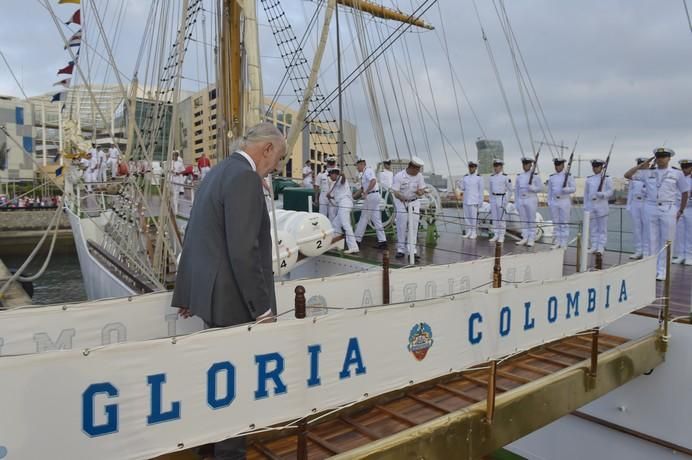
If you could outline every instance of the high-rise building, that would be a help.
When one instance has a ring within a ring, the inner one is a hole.
[[[31,104],[27,102],[14,97],[0,96],[0,125],[5,129],[0,131],[0,182],[4,183],[34,180],[34,163],[32,157],[34,150],[34,133]]]
[[[504,160],[504,151],[502,141],[496,140],[478,139],[476,143],[479,164],[478,169],[478,174],[491,174],[493,171],[492,163],[495,158]]]

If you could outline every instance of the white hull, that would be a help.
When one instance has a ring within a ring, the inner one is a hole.
[[[80,218],[67,207],[66,210],[73,233],[86,293],[89,300],[132,296],[137,293],[121,281],[104,266],[90,253],[87,244],[87,239],[100,241],[100,230],[94,221],[102,219],[102,216],[90,218]]]

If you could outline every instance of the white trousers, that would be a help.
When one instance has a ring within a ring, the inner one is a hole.
[[[378,242],[386,242],[386,238],[381,218],[381,212],[379,208],[380,200],[380,195],[378,191],[374,193],[368,193],[363,203],[363,208],[356,229],[355,234],[356,240],[361,241],[365,232],[368,223],[371,222],[376,231]]]
[[[504,209],[505,205],[505,196],[491,195],[490,199],[491,211],[491,217],[493,224],[493,234],[499,238],[497,239],[504,239],[506,228],[506,222],[507,216]]]
[[[675,238],[675,248],[676,246],[675,256],[685,259],[686,263],[692,263],[692,207],[688,206],[685,210],[684,213],[677,222]]]
[[[337,233],[345,234],[346,244],[349,250],[353,249],[358,250],[358,245],[355,238],[351,222],[351,211],[353,207],[353,202],[349,199],[342,199],[337,204],[338,207],[333,206],[330,208],[335,208],[336,212],[335,216],[331,221],[333,227]],[[320,213],[322,210],[322,206],[320,202]]]
[[[100,182],[106,182],[107,180],[107,164],[103,164],[98,170],[98,173],[96,178],[95,181]]]
[[[659,206],[655,203],[646,202],[645,207],[645,216],[649,226],[649,244],[652,255],[658,254],[657,265],[657,277],[666,277],[666,252],[662,250],[667,240],[673,241],[675,236],[676,222],[676,211],[679,208],[672,203],[666,203]]]
[[[522,238],[532,242],[535,241],[536,231],[536,223],[537,197],[533,194],[523,197],[517,201],[517,209],[519,213],[520,223],[522,230]]]
[[[394,201],[396,212],[397,247],[397,252],[407,254],[409,253],[408,249],[409,211],[406,205],[401,201],[395,198]],[[409,208],[412,214],[412,224],[415,230],[416,236],[420,218],[420,203],[418,199],[409,203]],[[413,241],[413,253],[416,254],[416,241]]]
[[[464,227],[466,235],[469,236],[471,235],[476,236],[477,234],[477,220],[479,204],[463,204],[464,223]]]
[[[117,176],[118,165],[118,161],[115,159],[110,159],[111,173],[111,177],[114,178]]]
[[[332,207],[327,197],[327,193],[320,193],[318,199],[319,209],[319,213],[327,217],[330,221],[333,220],[333,216],[330,215]]]
[[[632,220],[634,247],[635,253],[646,256],[650,255],[649,243],[648,224],[645,217],[645,211],[644,200],[635,200],[629,204],[629,212]]]
[[[549,207],[552,221],[554,225],[554,232],[555,244],[558,244],[562,246],[566,246],[569,239],[569,224],[571,209],[571,200],[567,197],[554,201]]]
[[[590,248],[599,252],[604,252],[607,241],[608,234],[607,233],[607,222],[609,210],[608,205],[600,205],[596,204],[590,211]]]
[[[203,180],[206,176],[208,172],[209,172],[211,168],[207,166],[201,168],[200,173],[201,177],[200,180]]]

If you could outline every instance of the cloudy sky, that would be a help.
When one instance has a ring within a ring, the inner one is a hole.
[[[505,2],[507,14],[555,141],[571,146],[579,135],[577,154],[584,158],[605,157],[613,138],[617,137],[611,172],[620,176],[636,156],[644,155],[662,143],[677,150],[677,159],[692,156],[692,36],[681,0],[582,0],[578,1],[514,0]],[[433,160],[436,171],[447,176],[448,166],[455,175],[464,170],[465,151],[475,160],[475,138],[502,139],[509,171],[517,171],[521,145],[525,153],[533,152],[529,132],[537,143],[544,139],[530,104],[526,103],[531,125],[528,129],[510,50],[491,0],[477,0],[479,13],[518,132],[517,140],[483,38],[472,0],[385,0],[384,4],[409,12],[423,4],[432,5],[423,18],[437,28],[433,31],[408,30],[373,68],[372,78],[389,155],[407,157],[414,153]],[[2,0],[3,12],[0,22],[0,47],[28,96],[50,92],[56,79],[55,72],[69,60],[52,17],[40,0]],[[125,82],[132,76],[140,50],[151,0],[83,0],[83,8],[97,5]],[[358,125],[358,154],[377,161],[383,153],[374,138],[379,122],[373,122],[362,77],[345,91],[346,118]],[[214,0],[203,0],[206,8],[193,33],[197,41],[190,45],[184,73],[183,88],[194,91],[207,83],[207,64],[212,67],[211,48],[201,42],[211,41]],[[343,11],[341,24],[345,75],[363,58],[354,31],[363,25],[367,33],[360,34],[373,50],[398,24],[374,20]],[[265,95],[272,96],[285,72],[261,5],[259,11]],[[299,0],[284,0],[282,4],[298,37],[302,35],[317,3]],[[333,40],[325,57],[320,84],[325,94],[331,92],[336,84],[334,57],[336,44]],[[91,75],[97,83],[116,81],[102,58],[92,52]],[[0,94],[22,96],[4,63],[0,61]],[[49,0],[58,18],[65,21],[77,7]],[[550,172],[552,151],[544,147],[540,164],[544,172]],[[139,69],[142,76],[147,61],[153,61],[152,45],[146,45]],[[281,102],[297,105],[290,86],[282,90]],[[317,37],[315,29],[310,35],[304,52],[311,58]],[[449,46],[449,59],[458,78],[452,78],[444,42]],[[170,2],[170,18],[177,17],[176,2]],[[102,43],[91,42],[101,55],[105,56]],[[202,34],[202,16],[206,19],[206,35]],[[96,37],[94,22],[86,30]],[[462,140],[461,128],[465,131],[466,146]],[[582,175],[588,172],[588,165],[583,164]],[[457,89],[459,109],[453,91]]]

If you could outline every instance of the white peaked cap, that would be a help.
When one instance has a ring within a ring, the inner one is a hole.
[[[414,166],[424,167],[424,162],[420,157],[414,156],[413,156],[410,161]]]

